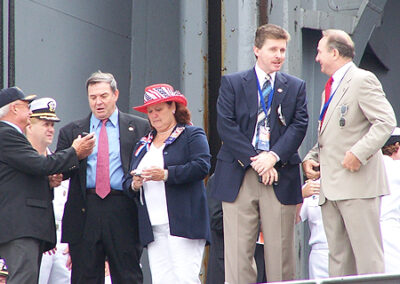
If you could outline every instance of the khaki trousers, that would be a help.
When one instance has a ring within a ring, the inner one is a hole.
[[[329,250],[329,273],[330,277],[364,274],[380,273],[384,273],[384,261],[380,225],[380,197],[375,198],[342,200],[338,201],[326,200],[321,208],[324,226],[328,242]]]
[[[225,281],[230,284],[236,284],[255,283],[257,273],[254,258],[254,253],[259,230],[259,222],[261,219],[261,226],[264,237],[264,246],[265,266],[268,282],[276,281],[293,280],[295,274],[294,251],[294,230],[296,205],[283,205],[277,199],[272,186],[266,186],[258,182],[258,174],[252,169],[247,169],[241,188],[235,201],[231,203],[227,202],[222,203],[223,208],[225,263]]]

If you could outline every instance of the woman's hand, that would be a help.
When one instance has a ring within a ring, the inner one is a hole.
[[[129,173],[133,176],[131,187],[133,190],[138,191],[143,185],[144,178],[134,170]]]
[[[144,179],[143,180],[144,182],[149,181],[164,181],[165,179],[165,171],[163,168],[152,166],[154,167],[146,168],[148,169],[143,169],[141,175]]]

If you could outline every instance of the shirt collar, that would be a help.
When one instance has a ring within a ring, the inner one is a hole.
[[[266,81],[267,73],[262,70],[258,65],[257,62],[255,66],[256,74],[261,88],[265,82]],[[268,74],[270,78],[271,85],[273,88],[275,79],[276,76],[276,72],[274,72],[269,74]]]
[[[3,122],[13,127],[19,132],[23,134],[24,134],[22,130],[15,124],[5,120],[0,120]]]
[[[116,106],[116,108],[109,118],[107,119],[111,122],[112,126],[116,127],[118,123],[118,109]],[[93,113],[92,113],[90,121],[91,127],[92,130],[92,126],[95,130],[100,124],[101,126],[101,120],[100,120],[93,115]]]
[[[350,61],[337,70],[332,76],[333,78],[333,82],[339,83],[343,78],[346,73],[351,66],[353,62],[351,61]]]

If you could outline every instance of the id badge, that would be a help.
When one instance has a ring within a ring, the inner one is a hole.
[[[258,142],[257,147],[258,150],[267,151],[269,151],[270,143],[270,128],[267,126],[260,126],[259,133],[259,138]]]

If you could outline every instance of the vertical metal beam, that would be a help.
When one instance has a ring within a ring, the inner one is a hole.
[[[214,172],[216,161],[216,157],[221,145],[221,142],[217,131],[216,122],[217,117],[216,110],[216,105],[218,96],[221,77],[221,0],[212,0],[208,2],[208,76],[208,96],[207,100],[208,110],[205,114],[205,129],[208,136],[211,155],[211,168],[210,173]]]
[[[258,20],[259,26],[266,24],[269,22],[269,17],[267,11],[268,4],[268,0],[258,0],[258,9],[259,15]]]
[[[9,0],[9,16],[8,37],[8,86],[10,87],[15,85],[15,1],[13,0]]]
[[[222,32],[222,69],[223,73],[231,73],[250,68],[255,64],[255,58],[253,50],[254,37],[256,29],[258,25],[258,13],[256,0],[242,1],[244,0],[222,0],[222,13],[221,11],[222,20],[221,28]]]
[[[206,108],[205,104],[207,96],[208,81],[207,38],[207,1],[180,1],[181,5],[180,34],[180,63],[181,89],[188,99],[189,107],[191,111],[193,124],[204,127],[205,123],[204,114]]]

